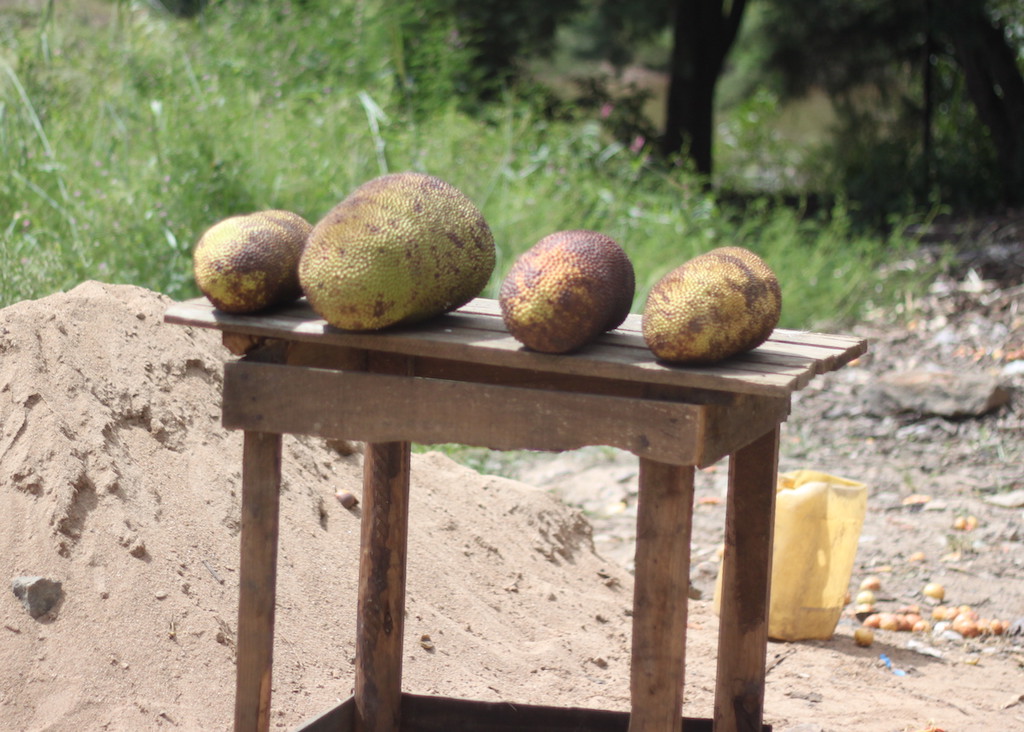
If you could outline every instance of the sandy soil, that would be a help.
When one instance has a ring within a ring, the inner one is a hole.
[[[0,310],[0,565],[6,578],[38,574],[63,582],[64,599],[50,612],[34,620],[10,590],[0,602],[0,730],[229,729],[233,694],[241,436],[219,427],[220,368],[229,355],[215,334],[161,323],[168,299],[139,288],[89,283],[75,290]],[[625,710],[628,700],[631,508],[635,503],[635,466],[629,456],[600,448],[559,456],[521,456],[505,469],[522,480],[479,474],[435,452],[414,456],[405,676],[407,692]],[[895,350],[890,358],[872,357],[816,385],[797,401],[784,438],[783,469],[814,465],[873,485],[855,579],[868,570],[884,578],[883,603],[914,601],[925,578],[946,582],[952,602],[977,604],[994,618],[1024,615],[1024,517],[1019,508],[993,506],[985,500],[1021,486],[1020,396],[998,415],[958,425],[943,442],[934,438],[946,428],[929,420],[881,421],[858,412],[857,391],[880,370],[900,364]],[[883,632],[869,649],[852,644],[853,618],[843,618],[833,640],[770,644],[766,714],[776,730],[982,730],[1024,728],[1024,648],[1010,636],[955,642],[918,635],[915,641],[941,654],[939,658],[906,648],[912,634]],[[320,441],[288,437],[285,446],[273,700],[273,726],[289,729],[351,695],[358,509],[344,510],[333,494],[341,488],[360,493],[361,456],[340,454]],[[694,539],[693,582],[704,598],[692,601],[685,714],[711,716],[717,623],[709,603],[723,511],[724,469],[700,472]],[[981,520],[968,542],[949,528],[953,516],[968,511]],[[909,510],[900,501],[908,492],[933,494],[931,510]],[[878,660],[884,652],[905,675],[897,676]],[[925,561],[906,561],[918,549],[927,553]],[[872,335],[883,346],[890,328]]]

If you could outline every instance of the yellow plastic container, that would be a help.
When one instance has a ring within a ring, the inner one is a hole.
[[[768,636],[778,640],[828,639],[832,636],[844,606],[866,509],[867,485],[817,471],[802,470],[779,475],[774,534]],[[714,607],[718,611],[721,576],[720,572],[715,592]]]

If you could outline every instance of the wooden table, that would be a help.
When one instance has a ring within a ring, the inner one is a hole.
[[[839,368],[867,350],[865,341],[850,337],[779,330],[760,348],[714,366],[674,367],[657,363],[643,343],[638,315],[573,356],[528,352],[505,331],[496,302],[480,298],[452,313],[416,326],[371,333],[347,333],[327,326],[303,301],[276,311],[246,316],[226,315],[199,298],[170,306],[164,318],[167,323],[221,329],[226,346],[243,358],[225,365],[223,412],[224,427],[244,430],[239,618],[237,631],[236,732],[269,729],[282,433],[365,441],[354,695],[348,702],[302,728],[384,732],[404,730],[590,729],[662,732],[681,729],[694,470],[730,456],[716,689],[713,730],[762,730],[768,599],[780,425],[789,414],[791,395],[818,374]],[[568,450],[587,445],[608,445],[630,451],[640,459],[629,714],[486,705],[402,694],[401,676],[411,442],[468,444],[498,449]],[[712,720],[688,720],[686,729],[712,729]]]

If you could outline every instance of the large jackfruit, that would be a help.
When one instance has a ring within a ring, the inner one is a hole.
[[[298,274],[298,264],[311,225],[298,214],[281,210],[268,210],[224,219],[206,230],[197,243],[193,255],[193,273],[199,289],[219,310],[232,313],[249,313],[296,299],[301,296]]]
[[[635,282],[633,267],[623,249],[610,237],[593,231],[575,230],[553,233],[543,238],[518,258],[502,283],[499,300],[505,325],[515,338],[531,349],[549,353],[567,353],[578,349],[604,332],[620,325],[629,313],[634,294]]]
[[[697,256],[664,276],[650,291],[642,317],[642,331],[647,345],[659,360],[682,363],[708,363],[721,360],[758,346],[769,337],[777,324],[781,313],[781,291],[776,275],[760,257],[743,247],[722,247]]]
[[[480,212],[468,198],[452,185],[430,175],[408,172],[382,176],[363,184],[327,213],[311,232],[299,268],[300,284],[313,309],[330,324],[341,329],[360,331],[380,329],[394,324],[416,322],[460,307],[481,292],[493,272],[495,257],[494,237]]]

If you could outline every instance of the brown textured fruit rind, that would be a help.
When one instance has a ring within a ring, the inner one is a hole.
[[[555,232],[543,238],[519,257],[510,269],[501,286],[499,300],[505,324],[512,336],[531,349],[549,353],[567,353],[578,349],[604,332],[620,325],[628,315],[633,299],[635,284],[633,267],[623,249],[611,238],[601,233],[585,230]]]
[[[659,360],[678,363],[708,363],[721,360],[758,346],[769,337],[777,324],[781,313],[781,291],[776,275],[764,261],[751,251],[741,247],[721,247],[696,257],[670,272],[651,288],[642,317],[643,335],[648,346]]]
[[[300,284],[313,309],[331,325],[346,330],[375,330],[401,323],[412,323],[458,308],[480,293],[492,274],[495,260],[494,238],[480,211],[460,190],[436,177],[418,173],[398,173],[379,177],[363,184],[326,214],[311,232],[299,268]]]
[[[270,210],[230,217],[215,224],[205,231],[198,241],[193,254],[193,273],[198,287],[216,308],[229,313],[251,313],[301,297],[298,276],[298,263],[311,225],[296,213],[282,210]]]

